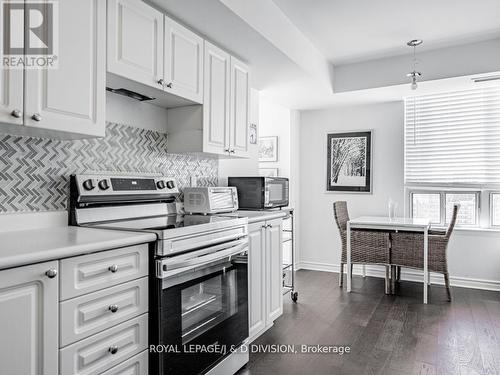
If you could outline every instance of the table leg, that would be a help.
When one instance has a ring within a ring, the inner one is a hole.
[[[423,303],[426,304],[428,303],[428,282],[429,278],[428,263],[428,227],[426,227],[424,231],[424,290]]]
[[[347,255],[347,292],[351,292],[352,271],[351,264],[351,229],[350,224],[351,223],[347,222]]]
[[[390,267],[392,266],[386,265],[385,268],[386,268],[385,273],[385,294],[389,295],[390,293],[391,295],[391,284],[390,271]]]

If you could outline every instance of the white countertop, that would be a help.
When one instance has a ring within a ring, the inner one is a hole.
[[[232,213],[220,214],[222,216],[227,216],[244,217],[248,218],[248,222],[249,224],[262,221],[270,220],[278,218],[283,218],[289,215],[290,212],[294,209],[288,207],[280,210],[264,210],[254,211],[240,210]]]
[[[155,241],[157,237],[151,233],[130,232],[98,229],[69,226],[19,231],[0,232],[0,269],[15,267],[30,264],[80,255],[100,251]]]

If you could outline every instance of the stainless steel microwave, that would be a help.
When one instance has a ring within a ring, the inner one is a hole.
[[[228,185],[233,186],[237,188],[239,205],[239,209],[254,209],[258,210],[289,206],[289,182],[288,178],[278,177],[228,177]]]

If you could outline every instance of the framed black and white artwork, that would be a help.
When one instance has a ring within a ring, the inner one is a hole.
[[[327,191],[334,192],[356,192],[371,193],[371,186],[372,170],[371,166],[372,146],[372,131],[362,131],[358,132],[334,133],[327,134]]]
[[[259,137],[259,162],[278,162],[278,136],[268,136],[266,137]]]

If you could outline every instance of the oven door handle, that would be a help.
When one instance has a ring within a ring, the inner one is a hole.
[[[247,251],[248,245],[248,239],[238,241],[238,244],[230,247],[203,255],[188,259],[180,260],[175,260],[171,258],[156,261],[156,274],[157,278],[163,279],[172,277],[190,270],[197,269],[213,263],[230,260],[232,256],[238,255]]]

